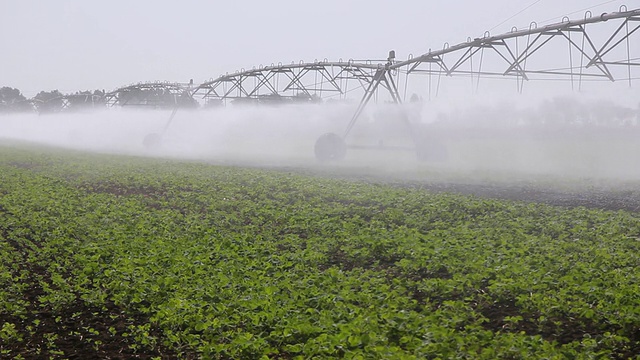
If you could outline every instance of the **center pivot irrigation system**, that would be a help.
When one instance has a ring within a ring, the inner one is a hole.
[[[510,32],[493,36],[487,32],[480,38],[468,38],[466,42],[455,45],[444,44],[443,48],[401,61],[396,60],[395,51],[390,51],[386,60],[315,61],[311,63],[272,64],[221,76],[196,86],[192,84],[156,83],[139,84],[119,89],[105,95],[108,105],[153,105],[163,98],[162,104],[172,104],[174,109],[162,133],[167,130],[179,107],[201,103],[205,106],[217,106],[232,102],[255,103],[306,103],[334,99],[344,99],[354,91],[361,96],[358,105],[342,134],[328,133],[319,137],[315,144],[315,157],[321,161],[339,160],[345,157],[348,147],[347,140],[354,126],[371,100],[378,98],[379,90],[386,91],[393,103],[401,104],[406,100],[409,78],[418,75],[428,76],[428,97],[437,96],[443,77],[470,77],[472,86],[477,87],[481,78],[513,79],[518,92],[522,93],[524,83],[534,80],[562,80],[570,82],[572,89],[580,90],[585,82],[599,80],[605,82],[626,81],[630,87],[633,79],[640,79],[637,73],[640,59],[637,53],[640,47],[640,9],[629,10],[623,5],[618,12],[597,15],[587,12],[583,19],[571,20],[566,17],[559,23],[539,27],[534,22],[526,29],[513,28]],[[424,160],[439,158],[444,151],[433,138],[427,138],[414,131],[406,113],[399,107],[399,117],[409,128],[418,158]],[[145,146],[158,146],[163,134],[151,134],[144,140]],[[371,147],[380,148],[381,143]]]

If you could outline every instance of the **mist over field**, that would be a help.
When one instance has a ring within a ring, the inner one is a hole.
[[[321,358],[426,359],[640,359],[640,0],[336,1],[313,3],[290,0],[267,1],[0,1],[0,237],[0,360],[52,358],[263,359]]]
[[[346,139],[347,145],[371,149],[349,149],[345,161],[320,164],[314,157],[314,143],[321,134],[332,132],[342,135],[355,107],[356,103],[331,103],[307,105],[263,106],[232,105],[205,110],[179,110],[173,120],[167,125],[172,110],[118,109],[60,113],[47,115],[25,114],[0,116],[0,138],[10,139],[94,152],[200,160],[216,163],[261,166],[312,168],[316,170],[354,170],[373,175],[412,179],[429,178],[434,172],[472,177],[483,174],[547,175],[557,177],[635,180],[640,178],[640,128],[638,124],[639,109],[628,106],[622,106],[608,100],[588,101],[566,97],[556,97],[540,101],[521,104],[509,101],[479,102],[465,104],[426,102],[404,104],[403,109],[411,124],[408,128],[394,105],[384,104],[369,106]],[[417,161],[413,143],[414,138],[422,142],[434,143],[446,150],[446,155],[424,162]],[[153,149],[146,148],[142,141],[151,133],[163,134],[161,146]]]

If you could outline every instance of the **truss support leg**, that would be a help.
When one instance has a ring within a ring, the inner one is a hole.
[[[362,113],[366,106],[370,101],[383,79],[386,81],[386,77],[387,69],[379,69],[374,76],[366,91],[361,100],[344,133],[342,138],[346,138]]]
[[[393,63],[394,54],[390,52],[389,61],[385,67],[377,70],[348,125],[342,137],[343,150],[346,145],[344,140],[352,130],[355,124],[367,105],[371,100],[375,93],[381,85],[388,90],[394,103],[398,106],[402,104],[398,88],[392,76],[390,67]],[[417,158],[421,161],[444,161],[448,156],[446,147],[434,136],[425,137],[425,134],[419,129],[414,128],[405,109],[400,109],[400,119],[406,127],[415,148]],[[344,150],[341,151],[341,156],[344,156]]]
[[[350,132],[366,106],[372,98],[382,81],[388,84],[386,77],[389,71],[388,66],[377,70],[365,92],[360,102],[345,131],[342,136],[334,133],[328,133],[323,135],[316,141],[315,148],[315,154],[317,159],[322,162],[333,160],[342,160],[346,154],[346,144],[345,139]]]
[[[164,135],[168,129],[176,115],[178,111],[179,107],[177,104],[172,111],[172,112],[162,131],[162,135]]]
[[[168,120],[165,124],[163,128],[161,133],[151,133],[146,136],[143,140],[143,146],[147,149],[151,150],[155,150],[159,149],[162,145],[162,139],[167,131],[179,109],[179,107],[176,103],[176,105],[173,109],[171,114]]]
[[[332,133],[325,134],[317,140],[315,147],[316,158],[321,161],[340,160],[345,157],[347,145],[344,139],[348,136],[364,110],[373,97],[381,84],[389,91],[393,101],[396,105],[401,105],[402,103],[398,88],[391,73],[391,66],[395,57],[394,51],[390,51],[387,64],[376,71],[363,96],[345,131],[342,136]],[[433,146],[430,142],[425,145],[418,133],[414,130],[404,109],[401,109],[401,119],[406,125],[416,149],[417,156],[421,160],[429,160],[433,152]]]

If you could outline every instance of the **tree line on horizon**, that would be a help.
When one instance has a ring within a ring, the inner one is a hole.
[[[70,94],[64,94],[56,89],[49,91],[40,91],[32,98],[26,98],[19,89],[6,86],[0,87],[0,113],[40,112],[53,112],[61,110],[64,106],[76,108],[91,105],[97,105],[94,103],[89,103],[88,99],[96,100],[97,99],[103,99],[105,94],[105,90],[84,91],[80,91]]]
[[[507,105],[495,106],[484,106],[473,108],[468,111],[448,113],[439,113],[437,117],[438,122],[484,125],[595,125],[636,126],[640,125],[640,102],[636,109],[623,106],[608,100],[600,100],[595,103],[585,103],[569,97],[557,97],[543,102],[535,108],[519,110]],[[102,107],[106,106],[106,92],[102,90],[86,91],[64,94],[56,89],[49,91],[40,91],[31,99],[26,98],[19,89],[5,86],[0,88],[0,114],[37,112],[38,113],[53,113],[65,110],[75,110]],[[129,89],[118,94],[119,105],[151,105],[157,107],[191,107],[196,106],[195,100],[173,95],[161,90]]]
[[[184,107],[194,107],[197,103],[189,96],[178,96],[165,89],[143,89],[129,88],[119,91],[114,98],[107,99],[107,94],[104,90],[84,91],[78,91],[74,93],[63,94],[59,90],[41,91],[32,98],[28,99],[16,88],[5,86],[0,88],[0,113],[25,113],[29,112],[46,113],[54,113],[64,111],[72,111],[105,107],[108,100],[120,105],[158,107],[162,108],[179,106]]]

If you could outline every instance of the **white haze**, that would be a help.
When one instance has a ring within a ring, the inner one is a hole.
[[[449,174],[473,179],[481,174],[511,174],[515,176],[546,176],[569,179],[609,179],[640,180],[640,151],[637,107],[631,124],[611,126],[561,126],[551,123],[533,126],[520,124],[523,114],[541,115],[536,109],[542,102],[528,107],[504,100],[463,106],[458,103],[438,103],[406,104],[410,119],[421,129],[446,147],[449,155],[445,161],[418,162],[413,151],[349,150],[345,161],[320,165],[314,158],[314,143],[319,136],[327,132],[343,133],[357,103],[273,106],[230,106],[206,110],[179,110],[164,134],[162,148],[154,150],[145,149],[142,142],[149,133],[161,133],[170,115],[170,110],[140,110],[110,109],[98,111],[44,115],[31,114],[0,116],[0,138],[12,139],[92,152],[199,160],[219,164],[302,168],[317,171],[355,171],[369,175],[424,180]],[[369,106],[346,140],[351,145],[384,145],[412,147],[411,136],[403,121],[399,121],[390,105]]]

